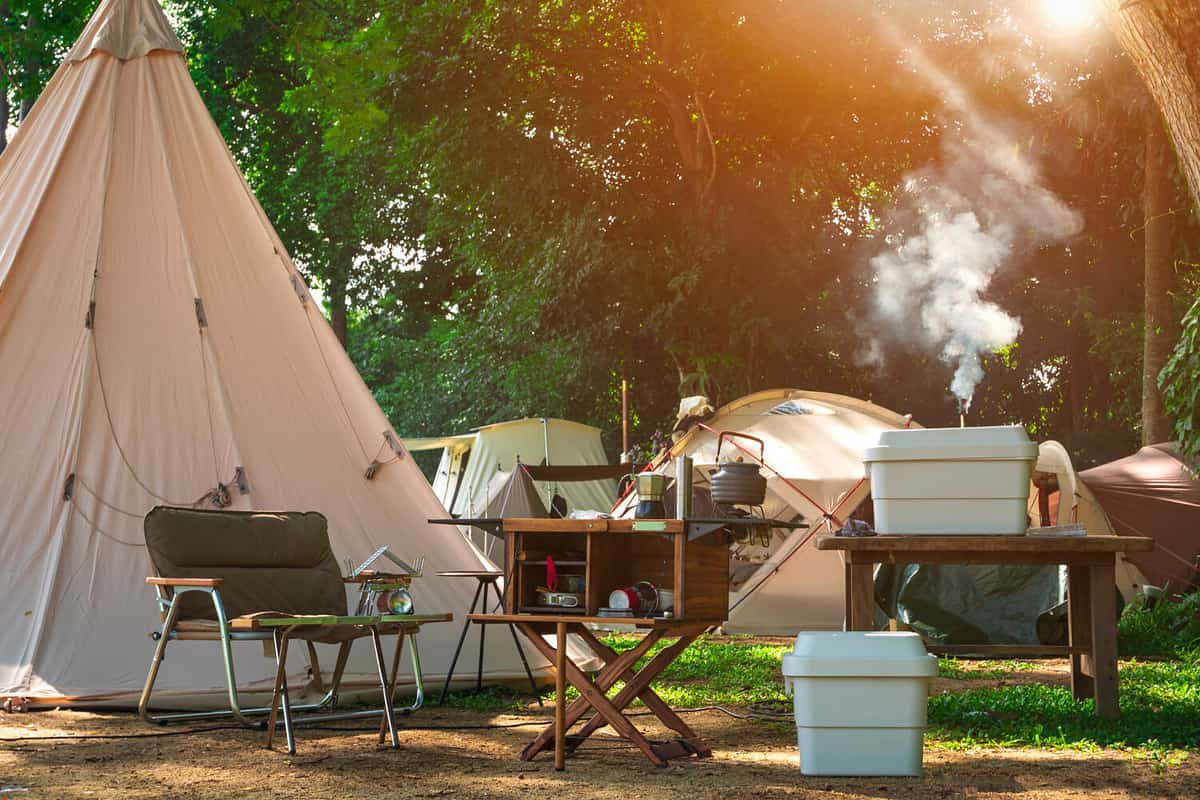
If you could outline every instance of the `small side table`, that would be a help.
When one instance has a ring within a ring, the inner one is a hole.
[[[475,578],[478,584],[474,597],[454,653],[438,703],[444,705],[462,648],[473,621],[469,615],[475,614],[477,610],[481,613],[487,613],[489,608],[489,593],[494,593],[497,607],[503,602],[497,582],[505,575],[500,571],[480,571],[446,571],[437,573],[440,577],[455,578]],[[543,705],[539,690],[517,635],[516,627],[511,622],[508,626],[532,690],[540,707]],[[477,692],[482,689],[482,673],[485,645],[486,625],[480,624],[480,634],[479,653],[477,666],[476,687]],[[479,606],[482,594],[482,607]]]

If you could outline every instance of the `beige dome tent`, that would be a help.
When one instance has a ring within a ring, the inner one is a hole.
[[[696,487],[707,487],[709,473],[715,468],[718,433],[726,430],[747,433],[765,440],[762,469],[769,485],[763,511],[774,519],[808,522],[811,527],[790,532],[775,531],[766,545],[751,542],[731,548],[731,590],[728,633],[793,634],[802,629],[842,629],[844,616],[844,574],[840,554],[815,550],[813,537],[839,527],[870,493],[862,462],[866,448],[875,444],[883,430],[913,426],[911,419],[864,400],[833,394],[780,388],[749,395],[718,409],[712,417],[692,428],[668,450],[656,457],[652,467],[673,476],[673,459],[681,455],[693,457]],[[618,515],[631,515],[637,499],[630,495],[617,504]],[[735,452],[750,461],[759,454],[756,448]]]
[[[327,518],[337,559],[361,561],[385,543],[403,558],[427,557],[426,574],[413,588],[419,610],[465,612],[473,585],[432,575],[438,570],[478,568],[487,561],[455,531],[426,524],[443,510],[313,302],[300,275],[241,175],[192,82],[179,43],[155,0],[104,0],[0,160],[0,562],[0,601],[6,616],[0,631],[0,693],[59,703],[66,700],[135,702],[152,655],[148,632],[158,627],[141,524],[144,513],[159,504],[321,511]],[[220,705],[223,676],[218,649],[180,641],[165,666],[158,686]],[[420,634],[427,679],[447,669],[459,626],[441,624]],[[274,668],[258,647],[236,647],[238,677],[244,685],[268,686]],[[512,644],[497,636],[486,663],[492,678],[524,675]],[[374,669],[367,647],[349,671],[366,676]]]
[[[530,466],[604,466],[609,464],[598,428],[557,418],[526,418],[485,425],[468,434],[430,438],[405,438],[404,445],[412,451],[442,450],[442,455],[432,485],[447,512],[456,517],[486,517],[489,506],[495,506],[496,495],[506,486],[518,463]],[[584,481],[534,481],[542,501],[547,508],[556,492],[566,500],[569,511],[582,510],[609,511],[616,499],[616,480],[607,479]],[[496,550],[495,538],[471,528],[468,534],[479,548],[493,558],[502,558],[502,550]]]

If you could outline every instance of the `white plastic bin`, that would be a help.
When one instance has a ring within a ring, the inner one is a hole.
[[[1039,451],[1021,426],[998,426],[990,427],[891,430],[881,432],[878,445],[867,449],[864,461],[872,492],[876,531],[886,534],[1020,534],[1026,530],[1030,479]]]
[[[928,654],[919,635],[907,632],[800,632],[792,652],[784,655],[782,668],[787,689],[793,696],[802,774],[827,775],[913,776],[921,774],[929,679],[937,674],[937,658]]]

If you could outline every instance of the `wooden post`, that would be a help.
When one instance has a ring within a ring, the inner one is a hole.
[[[873,607],[873,593],[874,563],[856,563],[852,560],[849,567],[850,575],[850,589],[849,630],[858,631],[869,631],[873,629],[874,620]],[[850,554],[853,560],[855,554]]]
[[[555,770],[560,771],[565,770],[565,750],[566,704],[565,689],[566,659],[566,637],[567,626],[565,622],[556,622],[556,633],[555,683],[556,689],[555,714]]]
[[[1117,636],[1115,566],[1111,560],[1108,564],[1090,566],[1091,601],[1092,674],[1093,678],[1096,714],[1102,718],[1113,719],[1120,717],[1117,657]]]
[[[629,447],[628,422],[628,391],[627,380],[623,378],[622,381],[622,452],[620,462],[625,463],[630,460],[628,455]]]
[[[1094,693],[1092,674],[1092,615],[1090,567],[1082,565],[1068,565],[1068,627],[1069,635],[1072,695],[1076,701],[1092,697]]]

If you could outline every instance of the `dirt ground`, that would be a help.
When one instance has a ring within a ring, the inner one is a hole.
[[[379,747],[373,733],[301,729],[297,756],[264,750],[265,733],[251,730],[224,730],[149,738],[144,735],[182,730],[144,726],[133,715],[51,711],[0,717],[0,798],[11,800],[130,798],[217,800],[227,798],[511,798],[523,800],[591,800],[595,798],[722,798],[781,797],[903,799],[997,798],[1114,800],[1128,798],[1197,798],[1200,784],[1200,758],[1193,756],[1166,770],[1122,752],[1080,753],[1006,749],[957,752],[926,748],[923,778],[830,778],[801,776],[792,723],[738,720],[714,711],[687,714],[688,721],[713,747],[712,759],[675,762],[668,768],[655,768],[636,750],[602,731],[569,760],[566,772],[555,773],[550,755],[523,764],[516,754],[549,717],[550,710],[501,715],[430,707],[401,722],[400,751]],[[993,681],[1066,680],[1064,666],[1048,661]],[[641,716],[635,720],[651,738],[665,737],[665,730]],[[146,737],[63,740],[38,737],[89,735]],[[939,679],[933,691],[961,688],[965,682]],[[523,727],[473,728],[527,723]]]

